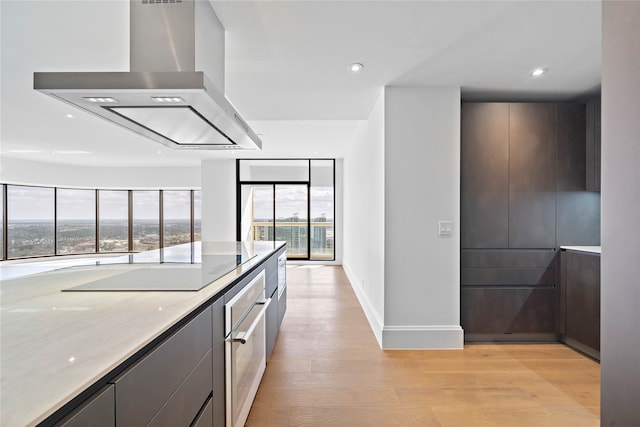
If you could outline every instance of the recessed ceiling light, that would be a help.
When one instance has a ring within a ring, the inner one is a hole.
[[[541,76],[547,72],[549,70],[546,68],[539,67],[541,68],[537,68],[531,71],[530,75],[533,77],[537,77]]]
[[[97,103],[114,103],[118,102],[118,100],[112,97],[85,97],[84,99],[88,101],[88,102]]]
[[[184,99],[180,97],[152,97],[153,100],[160,103],[177,103],[184,102]]]
[[[360,72],[364,68],[363,64],[359,63],[352,63],[348,68],[350,72],[356,73]]]
[[[66,114],[66,117],[69,118],[73,118],[75,117],[71,114]]]

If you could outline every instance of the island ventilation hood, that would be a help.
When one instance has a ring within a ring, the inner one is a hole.
[[[130,72],[34,72],[34,89],[89,112],[170,147],[184,149],[229,149],[260,150],[262,145],[261,141],[224,96],[224,30],[208,0],[130,0]]]

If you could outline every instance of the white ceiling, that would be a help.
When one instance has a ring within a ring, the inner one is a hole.
[[[262,153],[174,151],[32,90],[33,71],[128,71],[128,0],[1,1],[1,152],[2,156],[71,164],[121,166],[199,165],[200,159],[225,156],[252,157],[342,157],[360,121],[366,120],[384,85],[461,86],[465,99],[522,100],[569,100],[597,89],[600,81],[601,43],[601,2],[592,1],[210,1],[226,30],[226,95],[264,141]],[[549,67],[548,74],[533,80],[528,73],[537,66]],[[364,71],[356,75],[346,71],[349,63],[363,62]]]

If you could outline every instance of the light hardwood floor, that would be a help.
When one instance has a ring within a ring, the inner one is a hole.
[[[341,267],[328,266],[320,267],[294,266],[287,269],[288,311],[247,422],[247,426],[266,427],[279,426],[517,426],[574,427],[599,425],[599,364],[561,344],[467,344],[463,350],[385,351],[380,349]]]

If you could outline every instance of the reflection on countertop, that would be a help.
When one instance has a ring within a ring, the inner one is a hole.
[[[194,242],[144,252],[125,254],[97,254],[89,256],[70,256],[6,261],[0,264],[0,280],[4,281],[16,278],[65,269],[115,265],[120,267],[122,273],[129,272],[121,277],[119,283],[109,280],[93,284],[89,283],[68,290],[135,290],[198,290],[256,256],[261,250],[274,248],[274,242]],[[170,284],[171,277],[159,278],[157,285],[140,283],[139,279],[146,280],[151,276],[138,273],[131,273],[134,269],[139,271],[144,267],[150,273],[159,268],[170,276],[170,266],[181,266],[176,270],[183,275],[180,288]],[[184,268],[191,263],[193,268]]]
[[[565,250],[579,252],[584,252],[588,253],[601,254],[601,246],[560,246],[560,250]]]

